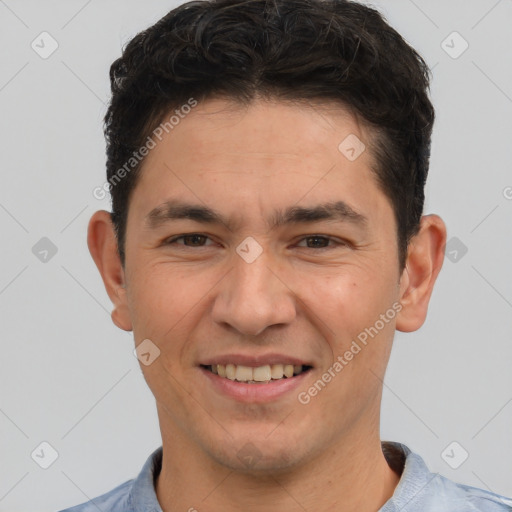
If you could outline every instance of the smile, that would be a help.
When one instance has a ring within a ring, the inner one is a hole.
[[[294,400],[297,390],[304,388],[313,370],[311,365],[285,363],[286,359],[280,358],[283,362],[274,361],[270,364],[261,364],[265,361],[240,361],[241,364],[228,363],[229,358],[222,358],[224,364],[212,362],[208,364],[200,364],[198,368],[205,379],[207,392],[212,392],[216,395],[242,403],[261,404],[273,402],[279,399],[287,399]]]
[[[253,384],[262,383],[268,383],[275,380],[280,380],[286,378],[291,378],[309,370],[311,367],[307,365],[281,364],[264,365],[256,367],[252,367],[248,366],[231,364],[216,364],[212,365],[200,365],[212,373],[229,380]]]

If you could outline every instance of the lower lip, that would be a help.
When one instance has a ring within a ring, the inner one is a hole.
[[[269,402],[277,399],[296,390],[310,373],[311,369],[303,372],[297,376],[276,380],[272,380],[267,383],[253,384],[235,381],[220,376],[202,367],[198,368],[209,381],[215,390],[240,402],[261,403]]]

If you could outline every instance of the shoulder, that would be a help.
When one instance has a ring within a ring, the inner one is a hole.
[[[384,442],[383,451],[390,467],[402,476],[391,499],[382,507],[381,512],[394,512],[398,511],[409,512],[420,510],[424,512],[512,512],[512,499],[489,491],[454,481],[437,473],[432,473],[419,455],[413,452],[404,444],[393,442]]]
[[[449,510],[465,512],[481,511],[482,512],[512,512],[512,499],[483,489],[460,483],[451,480],[436,473],[434,480],[435,484],[433,487],[436,503],[441,503]]]
[[[137,478],[129,480],[106,493],[79,505],[60,511],[61,512],[134,512],[162,512],[158,502],[154,487],[155,476],[158,474],[161,468],[162,454],[162,447],[159,447],[149,456],[144,465]]]
[[[106,493],[83,503],[61,511],[59,512],[98,512],[99,509],[103,512],[112,512],[122,510],[125,512],[132,512],[132,508],[130,506],[130,493],[134,480],[127,481]]]

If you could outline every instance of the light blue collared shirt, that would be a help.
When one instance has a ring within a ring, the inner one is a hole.
[[[512,499],[481,489],[452,481],[436,473],[431,473],[421,457],[401,443],[384,441],[383,450],[390,466],[399,473],[401,472],[401,477],[392,497],[383,506],[379,512],[507,512],[512,512]],[[151,454],[137,477],[90,501],[60,512],[132,512],[162,512],[155,491],[154,482],[160,471],[162,459],[162,446]]]

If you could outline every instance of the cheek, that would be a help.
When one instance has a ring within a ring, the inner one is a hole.
[[[393,282],[394,276],[376,271],[374,267],[357,268],[353,267],[323,277],[319,276],[305,288],[311,290],[305,300],[327,327],[332,350],[336,356],[344,354],[350,347],[354,340],[359,341],[361,351],[354,359],[371,364],[385,358],[390,348],[390,342],[393,338],[396,313],[392,306],[397,299],[397,285]],[[388,314],[384,321],[380,317]]]
[[[208,316],[212,306],[211,302],[218,290],[219,281],[226,272],[225,268],[213,269],[210,265],[200,268],[196,265],[188,266],[184,263],[174,265],[168,262],[152,262],[145,265],[141,264],[132,278],[130,289],[131,299],[130,311],[134,335],[137,342],[147,338],[155,342],[161,349],[162,362],[168,360],[167,366],[175,368],[177,363],[187,366],[190,358],[189,341],[191,337],[204,324],[210,324]]]
[[[334,415],[340,414],[346,417],[359,414],[360,408],[374,404],[381,387],[381,383],[390,354],[395,328],[396,311],[392,308],[395,300],[393,289],[392,278],[385,278],[378,273],[372,273],[366,268],[362,273],[353,272],[349,275],[332,277],[319,282],[314,293],[317,314],[328,327],[330,332],[327,338],[331,346],[333,362],[328,362],[323,370],[335,375],[326,392],[322,392],[324,402],[318,400],[318,415],[327,402],[327,409],[332,409]],[[339,408],[339,403],[344,403],[343,412]],[[388,313],[385,321],[380,318]]]
[[[135,336],[160,339],[171,329],[180,322],[201,298],[201,288],[196,286],[197,282],[191,275],[177,269],[171,269],[169,265],[140,265],[132,276],[130,290],[130,308]]]
[[[337,269],[332,269],[329,275],[318,275],[305,281],[304,289],[309,290],[305,296],[305,300],[313,301],[316,311],[324,317],[326,322],[332,323],[332,330],[345,326],[343,330],[352,325],[358,325],[372,316],[385,301],[382,295],[384,291],[382,284],[372,274],[369,268],[346,268],[341,267]]]

